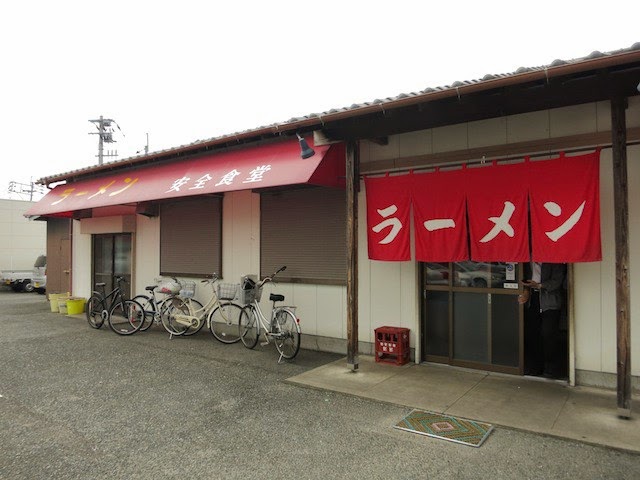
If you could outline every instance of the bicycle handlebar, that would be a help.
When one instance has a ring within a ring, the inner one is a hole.
[[[210,278],[206,278],[202,280],[201,279],[201,283],[215,282],[215,281],[219,279],[219,278],[218,274],[214,272],[214,273],[211,274]]]
[[[262,287],[265,283],[272,282],[274,277],[279,273],[283,271],[287,268],[286,266],[282,266],[272,274],[268,276],[267,276],[261,281],[257,283],[256,287],[258,288]]]

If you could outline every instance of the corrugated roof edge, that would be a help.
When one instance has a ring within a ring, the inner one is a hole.
[[[436,99],[504,86],[534,80],[538,77],[550,78],[568,73],[572,70],[579,71],[619,64],[640,59],[640,42],[636,42],[631,47],[608,52],[594,51],[587,56],[569,60],[556,59],[548,65],[536,67],[521,67],[511,73],[497,74],[486,74],[481,79],[460,81],[456,81],[449,85],[434,87],[429,87],[417,92],[401,93],[396,96],[352,105],[348,107],[335,108],[319,113],[313,113],[281,122],[223,135],[204,140],[197,140],[192,143],[150,153],[131,157],[41,178],[36,183],[46,185],[63,181],[76,176],[107,170],[123,165],[147,162],[159,157],[223,144],[233,141],[240,143],[244,140],[254,139],[263,136],[274,136],[292,133],[303,128],[308,129],[326,122],[366,114],[379,109],[389,110],[420,102],[431,101]]]

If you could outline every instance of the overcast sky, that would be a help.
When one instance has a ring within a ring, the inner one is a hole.
[[[98,138],[89,119],[113,118],[120,127],[108,149],[117,150],[120,160],[144,150],[147,133],[151,152],[366,101],[482,77],[488,73],[510,73],[522,66],[544,66],[556,59],[585,57],[596,49],[604,52],[626,48],[639,41],[640,3],[614,0],[600,3],[539,0],[535,2],[501,1],[389,1],[366,0],[278,1],[111,0],[107,2],[34,0],[6,2],[0,18],[0,156],[0,198],[27,198],[7,193],[10,180],[28,184],[32,180],[96,164]]]

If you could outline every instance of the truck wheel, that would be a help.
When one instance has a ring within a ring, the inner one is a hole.
[[[29,280],[25,280],[22,284],[22,289],[26,292],[32,292],[34,291],[34,287],[33,283]]]

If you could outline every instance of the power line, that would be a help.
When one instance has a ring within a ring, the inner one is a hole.
[[[33,181],[28,184],[14,181],[10,181],[9,184],[8,193],[12,193],[20,195],[29,195],[29,201],[33,201],[34,194],[39,194],[43,195],[45,192],[44,187],[40,185],[36,185]]]
[[[88,120],[95,125],[98,131],[96,132],[89,132],[90,136],[92,134],[99,136],[98,149],[98,164],[102,166],[104,157],[117,157],[118,155],[117,150],[110,150],[105,153],[104,148],[104,143],[117,143],[113,136],[114,132],[114,125],[124,137],[124,134],[115,120],[111,119],[106,119],[101,115],[97,120]]]

